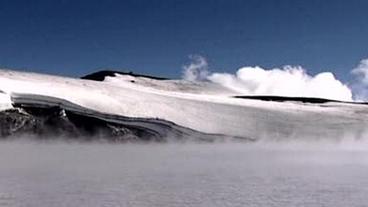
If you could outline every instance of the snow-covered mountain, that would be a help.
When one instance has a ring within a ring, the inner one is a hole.
[[[368,105],[309,98],[275,97],[248,97],[212,82],[194,82],[182,80],[170,80],[145,76],[138,76],[131,73],[99,73],[79,79],[32,73],[20,72],[8,70],[0,70],[0,120],[2,124],[0,135],[5,136],[21,133],[28,133],[42,134],[46,131],[54,133],[58,131],[71,133],[66,136],[82,135],[87,138],[92,132],[105,136],[115,136],[117,140],[129,138],[140,139],[157,139],[186,138],[211,140],[215,138],[228,139],[237,138],[245,140],[278,139],[289,139],[301,137],[309,139],[340,139],[345,137],[361,139],[365,137],[368,120]]]

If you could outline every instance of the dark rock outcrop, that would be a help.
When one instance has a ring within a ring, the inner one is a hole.
[[[249,99],[259,100],[266,101],[286,102],[289,101],[307,103],[317,104],[321,104],[331,102],[341,103],[358,104],[368,104],[367,102],[355,102],[341,101],[328,99],[311,97],[297,97],[277,96],[246,96],[242,95],[240,96],[234,96],[234,98]]]
[[[22,137],[42,139],[50,139],[59,138],[85,141],[98,140],[103,140],[115,142],[121,142],[142,140],[149,141],[164,141],[158,139],[153,135],[135,128],[106,122],[92,117],[83,116],[70,112],[66,112],[59,108],[53,107],[51,108],[16,108],[0,112],[0,138],[5,139],[10,139]]]
[[[115,77],[115,74],[128,75],[136,77],[141,77],[153,79],[158,80],[168,80],[165,78],[152,76],[139,74],[136,74],[132,72],[125,72],[109,70],[104,70],[96,72],[81,77],[81,79],[93,80],[98,81],[103,81],[107,76],[111,77]]]
[[[294,97],[276,96],[235,96],[235,98],[252,99],[267,101],[276,101],[278,102],[293,101],[307,103],[313,103],[320,104],[330,102],[341,102],[339,101],[321,98],[305,97]]]

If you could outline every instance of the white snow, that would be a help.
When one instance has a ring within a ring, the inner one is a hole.
[[[0,111],[3,110],[9,109],[12,108],[10,97],[9,95],[4,93],[1,90],[0,93]]]
[[[0,101],[5,106],[9,106],[9,94],[31,94],[49,96],[66,100],[84,107],[104,113],[121,115],[130,117],[151,118],[159,118],[174,122],[179,125],[203,132],[255,138],[280,138],[300,136],[315,138],[331,137],[340,138],[347,136],[360,138],[365,136],[366,128],[368,121],[368,107],[364,105],[345,104],[341,103],[313,104],[307,104],[288,102],[270,102],[257,100],[235,99],[230,96],[240,94],[214,83],[206,82],[192,82],[180,80],[155,80],[147,78],[124,75],[117,75],[117,77],[109,77],[103,82],[92,81],[31,73],[19,72],[7,70],[0,70],[0,90],[5,93]]]

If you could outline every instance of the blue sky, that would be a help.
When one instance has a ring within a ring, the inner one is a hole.
[[[73,76],[79,76],[103,68],[125,69],[135,72],[174,78],[181,76],[181,67],[189,61],[188,56],[192,54],[198,54],[207,58],[212,71],[235,72],[240,66],[255,65],[270,68],[285,65],[301,65],[313,74],[323,71],[333,71],[339,79],[346,81],[350,78],[349,71],[357,65],[360,60],[368,57],[368,11],[368,1],[360,0],[307,0],[200,0],[115,0],[86,1],[76,0],[0,0],[0,67]]]

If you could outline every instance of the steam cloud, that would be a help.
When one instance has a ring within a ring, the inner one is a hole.
[[[190,81],[199,81],[206,80],[209,74],[208,69],[208,65],[207,61],[204,57],[197,55],[192,55],[188,57],[191,59],[191,63],[188,65],[183,66],[183,79]]]
[[[355,100],[362,101],[366,101],[368,96],[368,59],[363,59],[358,66],[351,71],[352,75],[356,76],[355,77],[355,80],[351,87],[354,92],[354,96]]]
[[[338,80],[336,80],[333,74],[329,72],[320,73],[315,76],[308,75],[304,69],[299,66],[298,67],[286,66],[280,69],[278,68],[267,70],[257,66],[258,67],[244,67],[238,70],[235,75],[224,73],[213,73],[208,78],[209,80],[222,85],[235,91],[251,95],[274,95],[285,96],[308,97],[315,97],[332,99],[350,101],[352,100],[352,94],[349,88]]]
[[[336,79],[332,72],[323,72],[313,76],[309,75],[301,66],[284,66],[280,68],[266,69],[258,66],[252,67],[249,66],[240,68],[235,74],[223,73],[209,73],[208,68],[208,64],[205,58],[197,55],[191,57],[192,62],[188,65],[184,66],[183,78],[190,81],[198,81],[205,80],[217,83],[242,94],[247,95],[274,95],[281,96],[304,97],[314,97],[323,98],[346,101],[356,100],[361,101],[367,100],[368,94],[368,59],[362,60],[358,66],[351,72],[356,80],[353,84],[348,85]]]

